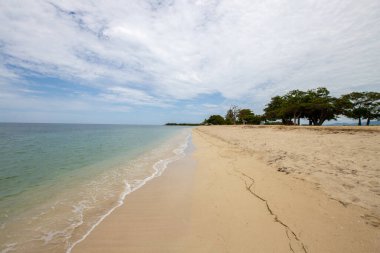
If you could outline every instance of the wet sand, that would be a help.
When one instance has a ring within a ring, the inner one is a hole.
[[[141,188],[126,197],[123,205],[118,208],[93,230],[87,238],[74,247],[72,252],[172,252],[181,252],[179,241],[188,233],[189,221],[191,209],[191,195],[193,186],[195,162],[188,156],[180,160],[168,165],[168,167],[161,176],[149,181]]]

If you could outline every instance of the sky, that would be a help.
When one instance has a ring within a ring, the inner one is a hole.
[[[252,109],[255,113],[260,114],[270,98],[294,89],[305,90],[323,86],[328,88],[333,96],[337,96],[354,91],[380,91],[380,0],[295,0],[289,1],[273,0],[182,0],[97,0],[92,1],[64,0],[35,0],[31,1],[0,0],[0,122],[104,123],[137,124],[162,124],[166,122],[200,122],[212,114],[224,114],[231,105]]]

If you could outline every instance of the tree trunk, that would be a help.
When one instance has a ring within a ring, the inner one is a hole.
[[[298,117],[298,121],[297,124],[300,125],[300,117]]]
[[[324,125],[322,124],[326,121],[326,117],[325,116],[321,116],[319,120],[318,125],[321,125],[319,126]]]
[[[369,126],[370,124],[370,118],[367,118],[367,120],[366,125]]]
[[[309,119],[309,126],[313,125],[312,124],[312,120]]]
[[[361,117],[359,117],[358,126],[361,126],[362,125],[361,121]]]

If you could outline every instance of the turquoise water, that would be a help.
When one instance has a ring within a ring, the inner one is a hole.
[[[130,192],[142,186],[148,180],[162,173],[167,164],[183,155],[189,136],[189,128],[157,126],[99,125],[53,124],[25,124],[1,123],[0,129],[0,234],[7,235],[0,240],[0,251],[39,252],[67,252],[79,241],[84,238],[98,222],[114,208],[121,204],[125,196]]]

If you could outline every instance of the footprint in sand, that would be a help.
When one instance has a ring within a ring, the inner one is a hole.
[[[348,184],[343,184],[343,187],[346,189],[350,190],[354,188],[355,188],[355,186]]]
[[[373,180],[368,182],[371,186],[376,187],[380,185],[380,183],[377,181],[376,181]]]
[[[374,227],[380,227],[380,219],[372,215],[364,214],[366,215],[360,216],[367,222],[365,223]]]
[[[361,199],[355,196],[351,196],[350,199],[353,203],[356,203],[361,201]]]

